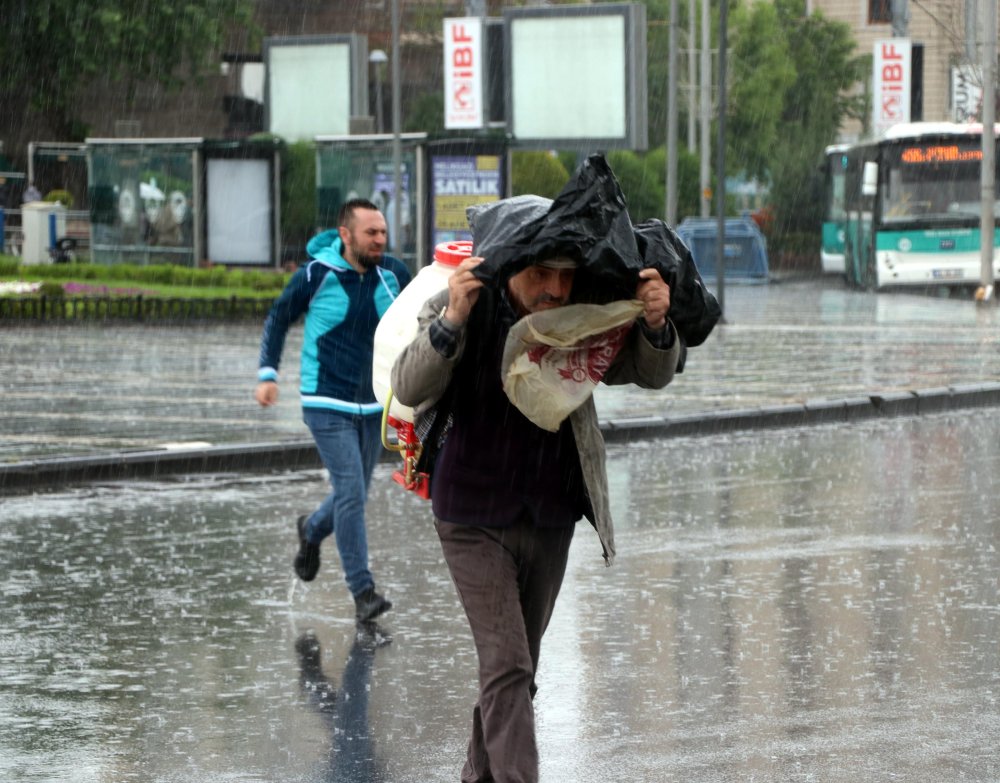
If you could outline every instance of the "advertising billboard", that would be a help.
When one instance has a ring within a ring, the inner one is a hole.
[[[503,197],[503,156],[498,154],[481,154],[477,155],[445,155],[433,156],[431,160],[432,214],[432,244],[473,239],[466,217],[466,207],[496,201]]]
[[[893,125],[910,121],[911,89],[912,66],[911,59],[911,40],[906,38],[881,39],[874,43],[873,96],[873,120],[872,127],[875,134],[880,135]]]
[[[475,17],[461,18],[445,18],[444,23],[444,97],[445,127],[449,129],[481,129],[486,121],[484,106],[484,56],[482,19]]]
[[[349,134],[351,116],[368,114],[367,43],[365,38],[353,35],[283,37],[266,38],[264,42],[266,127],[268,131],[289,141],[312,140],[315,136]]]
[[[608,4],[517,7],[504,9],[507,127],[519,147],[572,149],[621,148],[644,150],[648,145],[646,85],[646,7],[636,3]]]

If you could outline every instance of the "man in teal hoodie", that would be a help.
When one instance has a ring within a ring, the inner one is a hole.
[[[369,622],[391,608],[391,603],[377,591],[369,566],[364,510],[370,479],[381,448],[381,408],[372,389],[373,336],[379,320],[412,276],[402,261],[384,254],[387,238],[386,219],[372,202],[360,198],[346,202],[338,215],[338,228],[318,234],[306,246],[312,260],[297,270],[267,315],[262,338],[255,399],[265,408],[278,402],[278,369],[288,328],[305,314],[300,389],[304,421],[309,428],[334,489],[312,514],[298,517],[296,526],[299,548],[293,563],[296,573],[304,581],[314,580],[320,564],[321,540],[334,534],[347,585],[355,601],[357,621]]]

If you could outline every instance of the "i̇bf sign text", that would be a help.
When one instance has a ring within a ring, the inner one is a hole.
[[[873,129],[876,135],[880,135],[893,125],[910,121],[911,81],[911,40],[904,38],[877,40],[874,45],[873,100]]]
[[[444,18],[444,123],[446,128],[480,128],[484,126],[483,85],[483,70],[482,19],[477,17]]]

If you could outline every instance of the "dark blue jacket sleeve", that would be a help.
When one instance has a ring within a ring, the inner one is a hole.
[[[310,281],[306,266],[296,271],[278,298],[273,304],[265,321],[260,349],[258,381],[276,380],[288,329],[308,308],[316,280]]]

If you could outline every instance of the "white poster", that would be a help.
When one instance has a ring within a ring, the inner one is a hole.
[[[444,18],[444,124],[447,129],[460,129],[483,128],[485,121],[483,80],[484,68],[482,19],[477,17]]]
[[[511,46],[513,54],[511,85],[511,99],[514,107],[513,134],[520,138],[624,138],[627,132],[628,101],[627,80],[628,45],[625,17],[617,14],[583,16],[516,19],[511,28]]]
[[[910,121],[911,83],[911,41],[907,38],[890,38],[876,41],[874,45],[873,100],[873,130],[876,135],[880,135],[893,125]]]
[[[982,67],[974,64],[964,64],[957,66],[953,66],[951,70],[952,80],[952,110],[953,120],[958,123],[967,123],[980,121],[980,117],[982,98]]]
[[[217,263],[266,264],[272,261],[271,241],[271,220],[272,214],[270,172],[267,160],[211,159],[207,161],[207,226],[208,258]]]
[[[349,43],[304,45],[269,45],[267,66],[269,131],[290,141],[309,140],[320,134],[341,135],[349,134],[349,122],[352,111],[351,92],[351,51]]]

